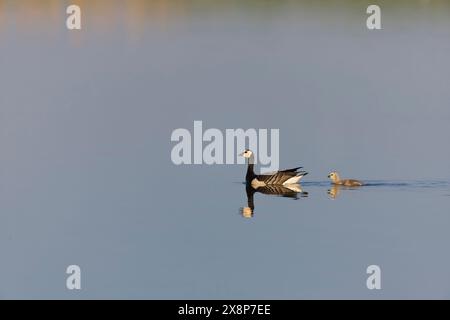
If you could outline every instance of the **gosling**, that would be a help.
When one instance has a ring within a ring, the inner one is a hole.
[[[363,186],[363,183],[360,181],[352,179],[347,179],[341,180],[339,174],[336,172],[331,172],[328,176],[329,179],[331,179],[333,185],[337,185],[349,187],[356,187]]]

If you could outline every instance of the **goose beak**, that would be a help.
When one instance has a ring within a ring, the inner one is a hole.
[[[243,153],[241,153],[237,156],[244,156],[244,151]]]

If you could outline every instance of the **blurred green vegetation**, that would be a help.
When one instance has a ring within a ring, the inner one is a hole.
[[[200,16],[215,18],[220,15],[231,14],[240,14],[261,19],[277,17],[282,14],[299,13],[318,20],[333,16],[337,19],[344,19],[349,16],[357,16],[365,14],[366,8],[371,4],[377,4],[381,6],[383,14],[394,15],[399,18],[414,19],[422,17],[426,20],[433,20],[433,16],[450,16],[450,0],[316,0],[0,0],[0,31],[4,30],[4,21],[14,21],[17,27],[29,28],[39,23],[61,24],[65,19],[65,8],[71,4],[76,4],[81,6],[84,19],[90,20],[95,19],[96,24],[108,28],[113,24],[122,23],[132,30],[141,30],[144,24],[151,23],[167,26],[182,20]]]
[[[90,10],[94,10],[105,14],[113,11],[129,9],[144,14],[154,15],[158,13],[168,15],[188,14],[191,12],[240,10],[257,11],[301,10],[304,9],[346,9],[366,7],[371,4],[378,4],[384,9],[413,9],[413,10],[426,8],[432,10],[444,10],[450,13],[450,0],[444,0],[331,0],[0,0],[0,10],[4,13],[9,10],[40,13],[41,12],[53,13],[58,9],[62,9],[70,4],[77,4]]]

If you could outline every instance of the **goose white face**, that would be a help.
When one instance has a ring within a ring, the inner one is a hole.
[[[253,154],[253,152],[249,150],[245,150],[241,155],[245,158],[250,158]]]

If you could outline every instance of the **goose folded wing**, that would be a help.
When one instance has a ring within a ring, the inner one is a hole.
[[[297,172],[289,171],[280,171],[270,175],[266,174],[256,176],[258,180],[263,182],[267,184],[281,184],[291,178],[297,176]]]
[[[304,168],[302,167],[298,167],[290,169],[279,171],[282,172],[297,172],[299,170]]]
[[[264,172],[260,175],[264,176],[271,176],[282,173],[298,173],[298,170],[303,169],[303,167],[297,167],[295,168],[283,170],[278,171]]]

